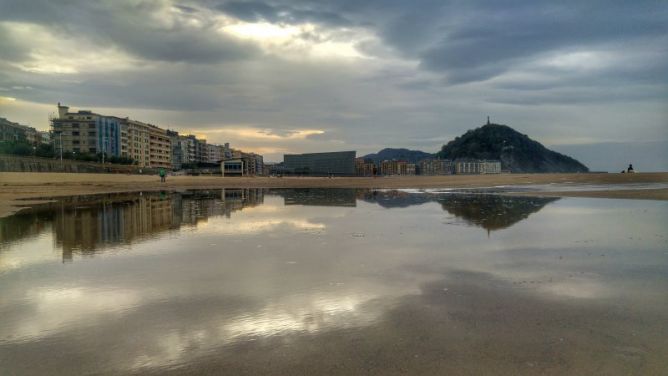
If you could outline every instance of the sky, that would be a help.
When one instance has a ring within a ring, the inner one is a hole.
[[[403,147],[433,152],[458,135],[483,124],[489,115],[493,122],[508,125],[557,150],[607,150],[618,144],[668,143],[668,1],[586,1],[364,0],[261,0],[251,1],[203,0],[183,1],[161,0],[0,0],[0,116],[44,130],[59,101],[75,110],[90,109],[100,113],[131,118],[203,137],[213,143],[229,142],[232,147],[262,153],[267,161],[281,161],[283,153],[356,150],[360,156],[387,147]],[[628,156],[643,161],[653,160],[657,169],[668,170],[668,157],[663,153],[657,156]],[[620,170],[616,163],[600,169]]]

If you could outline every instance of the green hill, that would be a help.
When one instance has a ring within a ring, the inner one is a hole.
[[[467,132],[463,135],[454,139],[442,147],[441,151],[437,153],[438,157],[446,159],[489,159],[500,160],[502,164],[502,169],[520,173],[559,172],[588,172],[588,168],[578,161],[570,157],[548,149],[541,144],[505,125],[495,124],[488,124]]]

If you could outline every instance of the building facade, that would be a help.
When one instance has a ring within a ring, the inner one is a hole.
[[[0,118],[0,142],[16,142],[23,141],[32,145],[36,145],[42,142],[41,132],[38,131],[34,128],[10,121],[4,118]]]
[[[356,158],[355,162],[356,166],[356,175],[361,176],[374,176],[377,171],[375,164],[372,160],[366,160],[363,158]]]
[[[383,175],[414,175],[416,170],[414,164],[410,164],[406,161],[400,160],[385,160],[380,163],[380,173]]]
[[[422,175],[430,175],[428,176],[437,175],[445,175],[453,173],[453,163],[451,160],[439,159],[425,159],[419,162],[421,176]]]
[[[224,158],[224,146],[220,145],[212,144],[205,144],[206,151],[203,162],[210,163],[220,163]]]
[[[89,111],[81,110],[77,112],[70,112],[69,107],[58,104],[58,116],[51,119],[51,124],[53,133],[54,149],[58,151],[76,153],[96,154],[105,152],[107,156],[119,156],[119,154],[114,155],[113,152],[119,150],[110,147],[105,150],[105,146],[110,145],[121,145],[122,143],[117,120],[109,119],[99,120],[104,116]],[[98,132],[98,126],[102,126],[102,130]]]
[[[172,153],[171,140],[166,130],[158,127],[154,125],[126,118],[122,120],[127,134],[127,156],[135,160],[137,165],[141,167],[162,168],[172,168]]]
[[[454,173],[459,174],[496,174],[501,173],[501,162],[494,160],[456,160],[453,162],[454,166]]]
[[[190,168],[196,168],[199,163],[219,164],[224,160],[235,158],[245,158],[244,167],[249,175],[261,175],[264,171],[263,156],[253,153],[245,153],[239,150],[231,149],[228,143],[222,145],[210,144],[204,139],[200,139],[193,135],[181,135],[175,131],[167,130],[154,125],[127,118],[103,115],[83,110],[71,112],[68,107],[58,103],[58,115],[51,118],[53,146],[56,151],[79,153],[102,154],[108,157],[123,157],[132,159],[137,166],[151,168],[164,168],[181,169],[185,164]],[[17,128],[18,124],[5,126],[5,122],[0,121],[0,139],[26,139],[36,143],[42,136],[33,128],[21,126]]]
[[[355,165],[356,151],[343,151],[341,152],[311,153],[305,154],[288,154],[284,155],[284,167],[287,173],[299,175],[329,175],[350,176],[355,175]]]
[[[254,153],[242,153],[242,156],[221,160],[221,170],[222,176],[258,176],[266,174],[262,156]]]
[[[172,154],[170,137],[165,130],[153,125],[125,118],[103,115],[83,110],[76,112],[70,112],[69,107],[58,104],[58,116],[51,119],[53,142],[56,151],[79,153],[98,154],[102,153],[107,157],[124,157],[133,159],[139,167],[154,167],[172,168]]]
[[[183,160],[183,150],[181,144],[180,137],[177,131],[167,130],[167,135],[170,139],[171,149],[171,165],[172,169],[176,170],[180,170],[182,168]]]

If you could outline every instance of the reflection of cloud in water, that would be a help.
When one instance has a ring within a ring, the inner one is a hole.
[[[661,330],[662,324],[654,319],[666,306],[636,306],[631,314],[628,306],[599,304],[582,305],[576,300],[551,300],[514,287],[510,284],[485,273],[450,271],[444,278],[421,285],[421,293],[402,296],[392,305],[380,310],[372,325],[359,326],[352,330],[344,326],[323,331],[307,329],[281,314],[275,316],[279,330],[264,330],[264,322],[259,322],[261,333],[270,335],[238,342],[219,341],[229,336],[225,326],[216,328],[216,322],[205,323],[188,332],[174,331],[159,334],[159,347],[143,346],[134,364],[143,373],[167,374],[188,372],[197,373],[213,369],[223,369],[232,374],[269,374],[322,373],[342,375],[363,373],[392,374],[397,370],[411,370],[411,374],[444,374],[475,373],[493,369],[495,374],[522,374],[569,373],[574,369],[586,374],[624,374],[633,373],[650,374],[666,365],[663,355],[667,349]],[[171,368],[195,354],[197,360],[184,368]],[[371,310],[375,302],[358,307],[363,310]],[[300,330],[282,330],[281,323]],[[242,332],[253,334],[255,330],[244,326]],[[235,324],[236,318],[218,318]],[[618,335],[614,333],[643,333],[643,335]]]
[[[358,306],[371,298],[353,295],[345,295],[343,296],[320,296],[305,301],[303,305],[295,305],[271,304],[254,314],[245,314],[230,320],[225,324],[225,331],[232,338],[250,336],[258,336],[265,337],[293,332],[301,332],[314,333],[326,328],[333,329],[339,329],[370,324],[380,312],[358,311]]]
[[[664,353],[660,328],[668,311],[666,298],[665,251],[656,218],[665,218],[665,204],[621,201],[623,218],[593,209],[591,216],[571,216],[570,208],[606,206],[611,202],[563,199],[525,221],[521,221],[547,203],[524,201],[519,205],[475,195],[480,216],[462,209],[459,196],[396,196],[397,204],[410,209],[385,211],[373,201],[352,207],[319,208],[320,202],[282,206],[283,196],[266,196],[262,206],[243,206],[250,196],[243,192],[226,192],[225,202],[216,196],[199,196],[194,203],[171,201],[172,213],[179,213],[178,221],[192,224],[187,231],[166,231],[164,237],[134,238],[132,251],[70,264],[13,262],[14,268],[0,273],[0,364],[12,370],[40,373],[150,372],[203,373],[221,369],[231,374],[368,373],[387,374],[404,369],[412,374],[457,373],[490,369],[507,374],[567,372],[575,365],[584,369],[641,372],[666,364],[655,353]],[[443,224],[444,209],[477,226],[510,226],[490,240],[477,228]],[[0,257],[20,258],[22,249],[46,244],[33,238],[12,244]],[[512,220],[506,223],[482,221],[494,213],[506,213]],[[604,234],[602,241],[577,242]],[[149,206],[161,213],[168,205]],[[147,231],[164,231],[147,223]],[[380,200],[390,202],[396,199],[388,195]],[[639,223],[629,231],[628,221]],[[365,201],[366,191],[357,191]]]
[[[324,230],[326,226],[321,223],[312,223],[307,220],[293,219],[282,219],[278,218],[273,218],[253,219],[247,220],[241,219],[228,223],[223,219],[214,218],[205,224],[200,225],[201,229],[198,233],[205,234],[232,235],[247,235],[256,234],[262,232],[272,231],[281,226],[286,226],[292,229],[304,231],[309,230]]]
[[[79,287],[67,288],[39,288],[28,290],[24,300],[31,303],[30,314],[24,314],[19,317],[13,317],[15,324],[11,333],[1,332],[9,327],[0,325],[0,338],[12,338],[9,342],[32,341],[44,337],[52,336],[56,333],[84,325],[98,324],[111,316],[120,316],[140,302],[139,296],[133,290],[87,288]],[[4,316],[5,321],[10,318]]]
[[[612,295],[611,286],[607,286],[601,281],[583,277],[578,277],[547,284],[540,287],[540,290],[554,295],[585,299],[599,299],[606,298]]]

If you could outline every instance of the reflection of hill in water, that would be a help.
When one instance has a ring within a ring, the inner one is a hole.
[[[438,202],[445,211],[462,219],[469,224],[481,227],[490,231],[503,229],[511,226],[525,219],[531,214],[539,211],[546,205],[560,198],[530,197],[519,197],[484,194],[446,194],[412,193],[401,191],[359,191],[357,197],[365,201],[376,203],[385,208],[402,208],[432,202]]]
[[[63,260],[71,260],[74,254],[92,254],[113,246],[133,244],[185,226],[195,226],[213,216],[226,216],[245,207],[262,205],[265,194],[277,195],[284,198],[285,205],[306,205],[352,207],[360,200],[377,204],[386,208],[401,208],[433,202],[439,203],[445,211],[462,219],[469,224],[481,227],[491,231],[506,228],[526,218],[558,198],[515,197],[475,194],[448,194],[410,193],[402,191],[377,191],[365,189],[224,189],[224,190],[190,191],[179,193],[125,193],[72,197],[39,206],[0,220],[0,252],[15,243],[48,232],[53,232],[56,244],[62,248]]]
[[[532,197],[515,197],[496,195],[450,195],[438,200],[442,207],[449,213],[465,220],[467,223],[481,227],[491,231],[507,228],[527,218],[531,214],[539,211],[546,205],[559,199],[560,198]]]
[[[389,191],[367,190],[360,190],[358,193],[358,198],[367,202],[375,203],[385,208],[403,208],[415,205],[420,205],[425,203],[434,201],[434,195],[423,193],[410,193],[402,191],[391,190]]]

